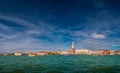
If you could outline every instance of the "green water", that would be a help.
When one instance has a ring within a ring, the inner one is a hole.
[[[112,56],[96,56],[80,55],[48,55],[44,56],[38,56],[34,57],[22,56],[0,56],[0,73],[104,73],[102,72],[107,73],[120,73],[120,55]]]

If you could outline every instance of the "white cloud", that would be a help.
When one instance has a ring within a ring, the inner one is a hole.
[[[40,35],[41,32],[39,31],[35,31],[30,30],[26,31],[26,34],[35,34]]]
[[[0,14],[0,19],[1,19],[15,23],[24,27],[30,28],[31,29],[35,29],[33,30],[38,29],[39,29],[38,26],[37,26],[31,22],[29,22],[23,19],[16,17],[4,15]]]
[[[92,32],[91,36],[96,39],[105,39],[106,37],[107,36],[103,34],[93,33]]]
[[[9,30],[9,27],[4,25],[5,24],[0,23],[0,29],[7,30]]]

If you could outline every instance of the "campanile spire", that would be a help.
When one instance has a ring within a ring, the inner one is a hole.
[[[72,42],[72,48],[74,48],[74,42]]]
[[[75,54],[74,42],[72,42],[72,54]]]

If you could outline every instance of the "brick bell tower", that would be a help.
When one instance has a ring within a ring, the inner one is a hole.
[[[72,54],[75,54],[74,42],[72,42]]]

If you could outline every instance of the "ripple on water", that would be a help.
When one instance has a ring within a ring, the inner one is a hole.
[[[120,56],[96,56],[80,55],[73,55],[69,56],[68,54],[68,56],[60,55],[48,55],[46,56],[38,56],[34,57],[22,56],[6,56],[8,57],[4,56],[1,56],[0,59],[0,73],[8,73],[6,72],[11,73],[85,73],[92,72],[90,73],[96,72],[94,73],[99,72],[119,72],[120,70]]]

